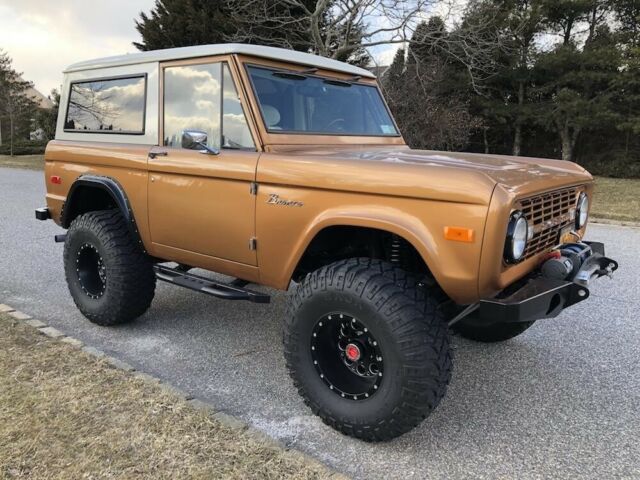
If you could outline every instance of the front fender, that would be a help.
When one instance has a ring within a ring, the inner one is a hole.
[[[256,216],[256,227],[258,242],[258,255],[261,283],[277,288],[287,289],[297,264],[312,241],[323,229],[335,226],[349,226],[374,228],[396,234],[412,244],[423,259],[444,291],[458,303],[470,303],[477,300],[478,292],[477,278],[482,240],[487,211],[487,205],[465,204],[419,199],[392,197],[306,189],[302,188],[261,185],[257,199]],[[454,242],[444,238],[444,226],[460,226],[474,229],[473,243]],[[267,201],[273,193],[281,198],[298,201],[300,206],[276,205]]]

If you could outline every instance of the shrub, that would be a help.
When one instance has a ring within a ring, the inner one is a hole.
[[[13,155],[32,155],[43,154],[47,145],[47,141],[32,141],[20,140],[13,143]],[[11,150],[10,144],[7,141],[0,146],[0,155],[9,155]]]

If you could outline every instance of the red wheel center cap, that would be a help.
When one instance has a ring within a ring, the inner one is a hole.
[[[346,356],[348,360],[353,361],[351,362],[356,361],[360,358],[361,354],[360,350],[358,346],[352,343],[351,343],[346,346],[345,351]]]

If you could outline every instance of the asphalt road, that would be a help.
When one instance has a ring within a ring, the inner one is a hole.
[[[606,242],[608,253],[622,265],[614,280],[602,279],[592,288],[592,297],[553,320],[541,321],[516,339],[496,345],[482,345],[455,337],[455,368],[448,395],[434,414],[417,429],[389,443],[369,444],[339,435],[310,414],[293,388],[283,365],[280,324],[286,295],[275,292],[271,306],[227,302],[160,283],[151,309],[134,324],[113,328],[94,327],[77,312],[68,293],[63,274],[62,245],[53,243],[53,235],[62,231],[51,222],[36,222],[33,209],[44,204],[43,173],[0,168],[0,303],[8,303],[89,344],[161,378],[240,417],[269,434],[311,454],[340,471],[359,478],[640,478],[640,255],[640,229],[591,225],[588,238]]]

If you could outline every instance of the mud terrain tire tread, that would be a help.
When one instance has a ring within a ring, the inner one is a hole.
[[[67,233],[64,251],[64,262],[66,279],[76,305],[86,318],[97,325],[110,326],[130,322],[144,313],[149,307],[154,297],[156,281],[151,260],[131,234],[124,218],[118,210],[106,210],[86,213],[75,218]],[[107,285],[104,296],[98,302],[84,295],[78,286],[74,258],[76,250],[83,239],[94,239],[107,266]]]
[[[451,377],[452,365],[449,331],[446,320],[439,307],[441,301],[440,296],[432,294],[419,284],[413,275],[390,263],[366,258],[353,258],[340,261],[323,267],[307,275],[290,297],[284,329],[284,345],[286,365],[297,389],[307,405],[328,425],[345,434],[367,441],[382,441],[391,439],[409,431],[423,421],[437,406],[444,396]],[[305,341],[298,332],[297,324],[300,320],[297,315],[302,305],[315,295],[328,292],[342,293],[372,306],[382,316],[391,333],[389,341],[401,346],[401,385],[398,401],[381,409],[374,422],[354,422],[349,418],[331,412],[325,402],[345,401],[326,387],[327,394],[322,401],[310,394],[308,379],[300,371],[301,352],[305,347]]]

